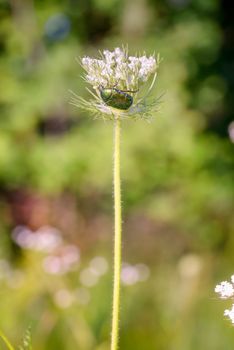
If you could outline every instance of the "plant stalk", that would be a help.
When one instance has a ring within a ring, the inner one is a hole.
[[[121,203],[121,191],[120,168],[120,117],[116,116],[114,124],[114,167],[113,171],[114,189],[114,210],[115,222],[114,229],[115,227],[114,240],[114,275],[113,298],[113,304],[112,323],[111,346],[111,350],[118,350],[119,332],[119,324],[120,316],[119,318],[120,310],[120,288],[121,266],[121,256],[122,244],[121,240],[122,236],[122,226]]]

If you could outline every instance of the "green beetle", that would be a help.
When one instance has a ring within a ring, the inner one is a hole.
[[[139,90],[134,91],[128,90],[120,90],[114,87],[106,88],[101,85],[99,87],[100,95],[105,104],[111,107],[122,110],[126,110],[130,108],[133,103],[133,97],[129,94],[127,93],[135,93]]]

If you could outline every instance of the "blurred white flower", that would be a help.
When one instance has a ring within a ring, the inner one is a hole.
[[[65,244],[60,231],[53,227],[48,226],[44,226],[35,231],[31,231],[30,229],[25,226],[17,226],[12,233],[12,238],[21,248],[28,249],[42,252],[49,254],[43,259],[42,264],[44,269],[46,273],[58,275],[64,274],[75,269],[80,259],[80,253],[78,247],[74,245]]]
[[[233,325],[234,323],[234,304],[232,304],[232,308],[230,310],[226,309],[224,312],[224,315],[230,318],[230,319]]]
[[[153,112],[157,110],[158,98],[149,100],[148,97],[153,87],[156,80],[157,70],[159,63],[159,55],[157,58],[153,55],[147,57],[146,55],[140,56],[129,56],[127,48],[115,48],[114,51],[104,50],[99,58],[82,57],[81,64],[86,72],[84,78],[86,82],[92,85],[94,92],[88,90],[95,99],[87,101],[81,97],[72,92],[71,104],[83,109],[87,110],[98,117],[100,116],[105,119],[113,119],[117,112],[119,117],[126,118],[126,117],[135,118],[149,118]],[[148,81],[151,76],[153,80],[144,96],[140,96],[142,85]]]
[[[225,299],[234,297],[234,275],[232,275],[231,278],[231,282],[225,281],[222,282],[215,287],[215,292],[219,294],[220,298]],[[228,317],[234,325],[234,304],[232,304],[232,307],[229,311],[227,308],[224,312],[224,316]]]
[[[149,278],[150,274],[150,270],[148,266],[144,264],[140,263],[136,265],[136,267],[138,271],[138,278],[139,282],[141,282],[145,281]]]
[[[90,262],[90,266],[93,271],[99,276],[103,275],[107,272],[109,267],[108,268],[108,263],[106,259],[104,257],[100,256],[95,256]]]
[[[234,294],[234,288],[232,284],[226,281],[224,281],[217,285],[216,284],[215,291],[216,293],[220,294],[220,297],[225,299],[233,296]]]
[[[132,265],[127,263],[123,263],[121,274],[121,280],[124,285],[129,285],[129,286],[137,283],[140,282],[146,281],[149,277],[150,273],[149,267],[147,265],[139,263],[140,264]]]
[[[50,274],[62,274],[64,273],[61,261],[59,257],[53,256],[47,256],[43,261],[43,267],[45,271],[46,272]]]
[[[135,266],[127,264],[123,264],[122,270],[121,273],[121,279],[123,284],[126,285],[132,285],[138,282],[139,278],[138,270]]]
[[[58,307],[59,306],[61,308],[67,308],[71,306],[75,299],[73,294],[67,289],[59,289],[54,295],[54,301]]]
[[[22,248],[45,252],[50,252],[62,244],[62,237],[60,231],[53,227],[49,226],[44,226],[40,228],[36,231],[31,231],[28,227],[24,226],[16,226],[12,233],[12,239]]]
[[[96,273],[95,270],[89,267],[82,270],[80,274],[80,281],[83,286],[88,287],[92,287],[98,283],[99,277]]]
[[[203,263],[201,258],[199,255],[190,253],[188,254],[186,254],[181,257],[178,264],[178,270],[181,277],[185,280],[196,278],[201,272]]]
[[[46,272],[50,274],[59,275],[61,275],[73,270],[76,268],[78,263],[80,259],[80,255],[79,250],[76,246],[72,245],[64,245],[59,249],[52,254],[44,258],[43,263],[43,267],[45,271]]]

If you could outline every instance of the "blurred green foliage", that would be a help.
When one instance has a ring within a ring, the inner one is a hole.
[[[124,217],[124,260],[133,264],[146,264],[150,270],[150,276],[146,281],[123,286],[123,297],[120,348],[124,350],[159,350],[232,350],[234,342],[234,332],[222,315],[225,303],[217,300],[213,292],[214,284],[233,273],[234,256],[233,215],[233,139],[229,126],[233,118],[233,51],[231,45],[233,26],[226,1],[170,0],[166,1],[128,0],[32,1],[0,0],[0,69],[1,83],[0,106],[0,242],[0,281],[1,285],[0,306],[0,327],[15,344],[19,343],[25,329],[32,324],[33,350],[57,349],[104,350],[109,349],[112,280],[111,269],[93,287],[82,284],[82,273],[94,255],[103,255],[112,267],[112,124],[95,120],[69,105],[69,88],[84,97],[86,93],[81,68],[74,59],[86,55],[97,55],[97,49],[111,48],[128,43],[130,52],[145,51],[149,54],[155,51],[163,57],[155,90],[156,97],[164,93],[161,109],[152,123],[125,121],[122,132],[122,177]],[[42,267],[45,258],[43,254],[19,248],[12,240],[12,231],[18,227],[27,227],[36,235],[40,227],[55,227],[62,232],[65,242],[79,247],[81,255],[80,266],[64,274],[49,275]]]

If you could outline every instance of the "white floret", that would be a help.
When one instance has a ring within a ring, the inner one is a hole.
[[[95,87],[105,84],[109,87],[117,84],[119,89],[125,89],[136,90],[141,82],[146,82],[151,75],[155,73],[157,66],[155,58],[151,55],[148,59],[145,55],[140,57],[131,56],[127,56],[126,52],[116,47],[114,51],[104,50],[102,59],[92,59],[88,57],[84,57],[82,60],[82,64],[87,73],[86,77],[87,81]]]
[[[224,312],[224,316],[229,317],[230,321],[231,319],[232,324],[234,324],[234,304],[233,304],[231,309],[230,310],[226,309]]]
[[[215,292],[221,295],[219,296],[224,299],[232,297],[234,294],[234,289],[232,284],[226,281],[224,281],[215,287]]]

